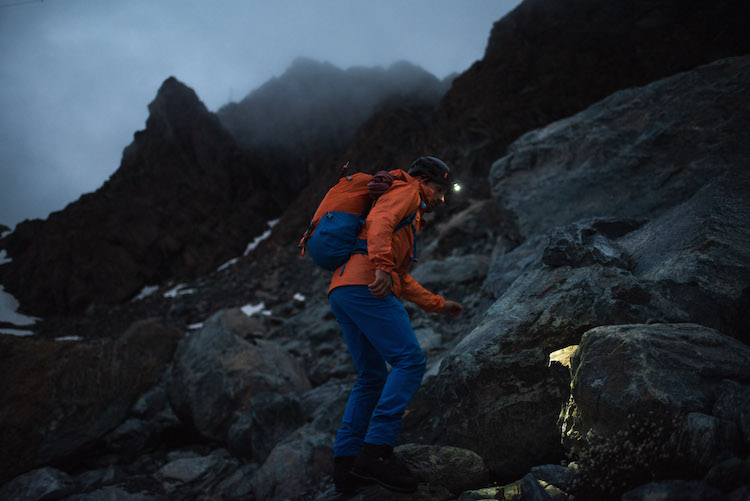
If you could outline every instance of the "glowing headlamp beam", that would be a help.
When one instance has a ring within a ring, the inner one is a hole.
[[[457,183],[454,183],[453,186],[453,191],[457,192],[461,190],[461,186]]]

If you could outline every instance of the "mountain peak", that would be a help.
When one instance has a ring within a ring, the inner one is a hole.
[[[188,116],[194,113],[208,113],[207,109],[197,95],[194,90],[183,83],[173,76],[169,76],[161,85],[154,100],[150,103],[148,108],[151,115],[164,115],[170,117],[183,117]]]

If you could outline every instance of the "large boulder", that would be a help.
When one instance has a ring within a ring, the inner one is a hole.
[[[494,197],[502,209],[513,214],[522,237],[527,238],[550,229],[591,217],[650,218],[689,198],[709,180],[733,167],[744,166],[750,151],[750,140],[745,132],[750,126],[750,95],[745,91],[750,81],[750,56],[722,60],[642,87],[619,91],[575,115],[525,134],[508,149],[508,154],[493,164],[490,177]]]
[[[649,475],[670,473],[699,479],[712,468],[728,460],[743,461],[750,451],[750,443],[746,434],[747,406],[750,396],[750,347],[713,329],[695,324],[627,325],[599,327],[586,332],[572,361],[573,377],[570,402],[562,416],[562,435],[568,448],[581,456],[584,477],[606,479],[610,490],[620,487],[621,480],[631,478],[645,467],[649,469],[639,478],[648,481]],[[714,478],[728,477],[714,468]],[[737,487],[727,482],[721,489]],[[679,470],[671,471],[678,464]]]
[[[563,432],[566,439],[573,440],[583,438],[591,431],[601,435],[609,435],[618,429],[625,429],[629,414],[642,414],[651,410],[685,414],[693,412],[712,415],[715,404],[739,393],[728,381],[746,385],[750,367],[750,347],[713,329],[695,324],[635,324],[597,327],[589,331],[583,336],[577,352],[571,359],[573,372],[571,405]],[[747,412],[741,408],[725,412],[724,416],[738,419]],[[736,421],[739,432],[743,421]]]
[[[116,340],[70,341],[56,341],[0,335],[0,352],[4,361],[0,366],[0,427],[4,431],[0,437],[0,447],[4,452],[0,461],[0,483],[25,471],[75,454],[121,424],[135,400],[158,380],[170,361],[181,335],[179,331],[156,320],[137,322]]]
[[[406,444],[396,448],[394,452],[401,461],[420,483],[424,483],[443,486],[456,496],[464,491],[485,486],[488,482],[488,470],[481,457],[471,451],[455,447],[446,447],[415,444]]]
[[[541,266],[539,253],[536,266],[516,279],[512,286],[491,306],[477,327],[462,340],[442,363],[437,377],[436,386],[440,410],[438,419],[443,441],[475,451],[484,458],[492,474],[508,478],[520,478],[532,465],[558,462],[562,456],[557,421],[560,410],[568,398],[569,375],[549,363],[550,353],[577,343],[583,333],[594,326],[619,323],[626,318],[644,322],[651,318],[661,318],[670,314],[660,308],[661,298],[652,297],[627,270],[599,264],[574,268],[569,266],[553,268]]]
[[[241,335],[243,329],[237,322],[236,310],[225,310],[217,313],[206,322],[203,328],[193,332],[181,342],[176,352],[171,377],[168,384],[169,400],[177,416],[207,438],[222,441],[226,440],[228,431],[239,415],[251,411],[253,397],[266,392],[282,393],[293,392],[304,392],[311,387],[299,363],[277,344],[271,341],[251,338],[246,340]]]

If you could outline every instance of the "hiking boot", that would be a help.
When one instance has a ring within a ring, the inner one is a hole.
[[[356,477],[351,474],[351,469],[354,463],[355,456],[341,456],[337,457],[334,457],[334,470],[333,477],[336,493],[351,494],[366,483],[361,479]]]
[[[390,490],[403,493],[410,493],[417,490],[417,482],[408,470],[394,458],[392,447],[385,445],[376,445],[365,443],[360,453],[356,458],[351,471],[351,475],[363,480],[373,481]]]

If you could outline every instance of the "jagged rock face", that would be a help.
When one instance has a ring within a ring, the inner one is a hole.
[[[4,452],[0,472],[0,483],[28,469],[67,457],[87,446],[120,424],[137,398],[157,380],[171,359],[181,332],[158,321],[144,321],[135,324],[118,339],[87,342],[73,342],[41,340],[0,335],[0,346],[3,356],[0,373],[0,426],[3,430],[1,447]]]
[[[659,213],[688,198],[713,177],[731,168],[743,166],[750,152],[750,140],[745,132],[750,126],[750,97],[746,91],[750,77],[750,57],[727,59],[638,88],[620,91],[579,113],[524,135],[509,148],[508,154],[493,164],[490,176],[494,199],[516,219],[519,233],[526,238],[584,218],[604,215],[622,218],[641,218]]]
[[[105,304],[120,303],[130,298],[145,285],[173,277],[186,277],[206,273],[231,258],[241,254],[253,235],[262,233],[268,220],[280,212],[276,192],[256,167],[263,160],[250,157],[239,148],[214,115],[208,112],[193,91],[171,77],[162,86],[149,108],[150,114],[145,130],[136,133],[133,143],[125,149],[120,168],[99,190],[80,199],[44,221],[36,220],[22,223],[1,243],[13,261],[0,269],[0,276],[5,287],[17,297],[26,310],[42,315],[51,313],[80,312],[92,303]]]
[[[750,15],[750,5],[733,0],[685,4],[678,0],[616,0],[603,4],[597,0],[569,0],[565,1],[527,0],[493,26],[484,57],[456,79],[443,100],[427,141],[458,166],[463,176],[481,184],[492,161],[503,155],[507,145],[523,133],[577,112],[619,89],[640,85],[720,58],[750,53],[750,38],[747,34],[746,21]]]

